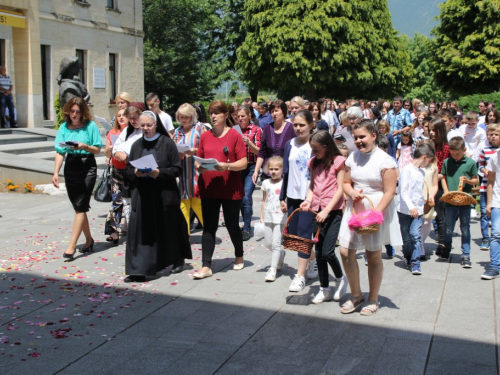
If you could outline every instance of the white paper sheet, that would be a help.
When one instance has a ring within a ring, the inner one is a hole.
[[[231,128],[235,130],[243,136],[242,130],[240,126],[239,125],[235,125]]]
[[[206,159],[200,158],[196,156],[193,156],[194,160],[202,167],[208,170],[215,170],[215,166],[219,164],[219,163],[216,158],[215,160],[214,158]]]
[[[343,130],[340,134],[347,140],[343,143],[348,147],[349,153],[353,152],[357,150],[357,148],[355,145],[354,140],[351,134],[347,130]]]
[[[158,166],[155,159],[152,155],[147,155],[145,156],[140,158],[133,161],[130,161],[130,164],[139,170],[145,170],[147,169],[154,170],[158,168]]]
[[[112,145],[114,145],[116,141],[119,137],[119,134],[111,134],[110,137]]]
[[[111,130],[113,127],[108,120],[103,117],[100,117],[96,115],[94,115],[95,118],[106,130],[107,131]]]
[[[176,144],[179,153],[185,153],[185,152],[190,150],[191,149],[189,145],[187,145],[189,144],[180,143]]]

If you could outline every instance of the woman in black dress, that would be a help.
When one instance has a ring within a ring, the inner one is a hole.
[[[176,181],[177,177],[181,176],[182,170],[181,162],[175,143],[167,136],[157,132],[157,122],[156,115],[150,111],[144,111],[139,118],[140,125],[143,130],[143,138],[137,140],[132,146],[126,169],[126,179],[130,182],[131,196],[131,210],[126,249],[126,275],[125,282],[138,282],[145,281],[147,276],[153,276],[158,272],[172,264],[183,260],[192,258],[186,222],[180,208],[180,196]],[[148,172],[142,172],[130,164],[132,162],[147,155],[152,155],[159,167]]]

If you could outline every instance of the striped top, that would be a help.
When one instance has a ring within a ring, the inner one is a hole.
[[[183,170],[179,186],[181,198],[184,200],[192,198],[199,198],[198,180],[199,174],[196,170],[194,163],[194,158],[188,155],[184,155],[182,162]],[[193,126],[191,131],[186,134],[181,126],[176,129],[173,136],[173,139],[176,144],[186,144],[190,146],[190,148],[199,148],[199,141],[201,136],[207,129],[204,125],[199,122]]]
[[[10,76],[8,76],[7,74],[4,76],[0,75],[0,86],[5,90],[9,90],[12,83]]]
[[[482,143],[479,147],[481,148],[478,154],[478,174],[483,177],[484,173],[480,170],[486,167],[491,156],[495,154],[500,148],[492,147],[487,141]],[[480,193],[486,193],[487,178],[482,178],[480,189]]]

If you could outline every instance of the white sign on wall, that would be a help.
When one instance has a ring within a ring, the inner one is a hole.
[[[94,67],[93,70],[93,87],[96,89],[105,89],[106,87],[106,81],[105,68],[100,68]]]

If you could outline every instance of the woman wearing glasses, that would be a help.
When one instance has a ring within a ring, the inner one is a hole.
[[[146,276],[153,276],[158,272],[167,267],[186,258],[191,260],[191,250],[187,230],[187,225],[180,208],[180,196],[176,181],[182,172],[182,164],[175,144],[162,126],[157,129],[157,117],[152,111],[145,111],[139,117],[139,125],[143,130],[143,137],[139,139],[132,145],[126,169],[126,179],[130,182],[131,198],[131,210],[126,249],[126,268],[124,272],[128,275],[123,282],[141,282],[146,280]],[[150,170],[139,170],[130,163],[145,156],[152,156],[157,164],[157,168]]]
[[[350,106],[352,107],[349,107],[346,113],[346,119],[343,125],[340,125],[337,129],[335,133],[339,134],[346,131],[347,130],[351,135],[355,125],[362,119],[363,119],[363,113],[360,107],[354,106]]]
[[[91,234],[87,213],[90,208],[90,200],[96,179],[97,166],[94,155],[100,152],[102,143],[98,128],[92,118],[90,111],[85,101],[81,98],[76,97],[69,100],[63,108],[63,114],[65,121],[60,127],[55,138],[55,148],[56,152],[54,173],[52,180],[54,186],[59,189],[59,172],[65,157],[64,174],[68,195],[75,211],[75,217],[72,234],[67,248],[62,257],[71,261],[76,251],[77,242],[82,232],[85,234],[86,242],[80,252],[84,253],[92,251],[94,243]],[[61,147],[61,142],[72,142],[71,145]]]
[[[198,181],[198,185],[202,202],[202,212],[204,225],[202,239],[202,269],[195,272],[193,276],[196,280],[212,276],[212,259],[215,247],[215,241],[221,206],[223,211],[225,224],[228,230],[235,252],[234,270],[240,270],[244,269],[243,248],[243,238],[239,223],[239,214],[244,192],[243,184],[240,171],[247,169],[247,151],[241,135],[229,127],[229,110],[226,104],[220,100],[211,103],[208,110],[213,127],[211,131],[204,132],[201,136],[198,149],[197,156],[206,159],[213,158],[219,161],[214,170],[209,170],[195,162],[197,170],[200,174]]]

